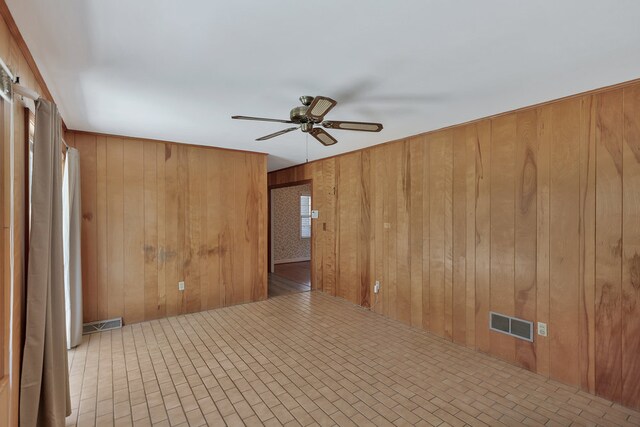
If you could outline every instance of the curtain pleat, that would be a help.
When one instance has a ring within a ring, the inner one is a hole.
[[[25,341],[21,377],[20,404],[20,425],[24,427],[39,426],[65,426],[65,416],[71,414],[66,345],[65,308],[62,225],[62,177],[61,148],[61,120],[55,104],[41,99],[36,102],[35,127],[33,157],[31,226],[26,294],[26,314]]]

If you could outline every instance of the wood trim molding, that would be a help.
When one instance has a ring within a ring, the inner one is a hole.
[[[42,96],[50,101],[54,101],[53,97],[25,41],[5,1],[4,0],[0,0],[0,14],[5,21],[12,37],[14,38],[28,65],[33,73],[38,84],[42,92]]]

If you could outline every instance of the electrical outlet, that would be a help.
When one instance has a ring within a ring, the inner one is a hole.
[[[376,281],[374,287],[374,294],[378,294],[380,291],[380,282],[378,281]]]
[[[547,336],[548,332],[547,329],[547,325],[546,323],[538,322],[537,325],[537,331],[538,335],[543,336]]]
[[[184,291],[185,287],[185,285],[184,281],[179,281],[178,284],[178,290],[180,291]]]

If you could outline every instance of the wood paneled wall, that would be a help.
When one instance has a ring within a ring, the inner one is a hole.
[[[78,132],[67,132],[67,141],[80,151],[83,222],[82,235],[84,322],[120,317],[129,323],[263,299],[267,297],[266,194],[266,155],[164,142],[109,136]],[[185,281],[185,291],[178,291],[178,281]]]
[[[632,407],[640,408],[640,82],[538,106],[275,172],[269,174],[269,185],[313,179],[313,209],[319,209],[319,218],[313,221],[313,286],[432,333]],[[487,324],[491,310],[533,321],[548,323],[549,337],[536,336],[533,344],[490,331]],[[372,292],[374,280],[381,280],[381,293],[376,297]]]

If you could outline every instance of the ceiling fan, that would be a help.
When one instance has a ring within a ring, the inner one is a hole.
[[[382,124],[378,123],[343,121],[325,121],[324,116],[338,103],[334,100],[327,97],[318,96],[314,97],[310,96],[302,96],[299,98],[302,105],[293,108],[290,113],[290,120],[286,120],[265,118],[244,116],[232,116],[232,119],[248,120],[295,124],[298,126],[288,128],[256,139],[256,141],[263,141],[299,129],[303,132],[308,133],[325,146],[329,146],[339,142],[322,128],[331,129],[360,131],[371,132],[380,132],[383,128]]]

